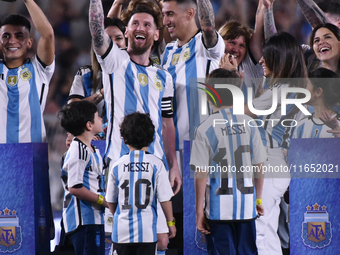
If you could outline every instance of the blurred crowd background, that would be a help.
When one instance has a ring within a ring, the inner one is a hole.
[[[63,190],[60,179],[60,164],[61,158],[66,149],[65,142],[66,136],[66,132],[61,128],[57,113],[66,102],[72,83],[74,77],[79,67],[91,64],[90,57],[91,37],[89,32],[88,19],[88,13],[89,1],[69,0],[35,0],[42,9],[48,18],[54,29],[55,34],[56,52],[56,69],[50,85],[49,94],[44,115],[49,146],[50,182],[52,206],[54,211],[58,211],[62,210],[62,202]],[[300,9],[295,0],[276,0],[274,4],[274,15],[276,24],[278,31],[285,31],[291,33],[302,43],[308,44],[309,36],[312,29],[303,16]],[[234,19],[238,20],[252,28],[254,28],[256,10],[258,4],[258,0],[211,0],[215,12],[216,22],[216,30],[228,19]],[[18,0],[14,3],[0,2],[0,18],[12,13],[19,13],[29,18],[27,11],[22,0]],[[114,0],[103,0],[104,12],[107,13]],[[39,35],[32,29],[32,35],[36,43]],[[317,3],[330,0],[315,0]]]

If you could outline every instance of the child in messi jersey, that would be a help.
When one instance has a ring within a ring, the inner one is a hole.
[[[97,107],[94,104],[84,100],[72,103],[64,107],[59,114],[61,118],[61,124],[64,129],[75,136],[66,155],[62,169],[63,180],[65,184],[64,204],[63,213],[63,222],[66,235],[71,239],[76,255],[105,255],[104,210],[107,204],[104,198],[104,177],[102,159],[99,151],[96,147],[91,145],[92,137],[102,131],[102,120],[98,115]]]
[[[156,251],[157,233],[157,201],[159,201],[164,212],[169,230],[169,238],[173,238],[176,234],[176,230],[174,218],[172,212],[172,205],[170,200],[173,194],[165,167],[163,161],[157,157],[147,152],[148,146],[152,143],[155,132],[154,126],[149,115],[136,112],[126,116],[120,126],[120,132],[125,144],[130,148],[129,154],[123,156],[113,164],[109,174],[106,197],[110,211],[114,215],[112,235],[112,239],[118,255],[148,255],[146,254],[154,255]]]
[[[199,232],[206,236],[208,254],[214,255],[221,254],[250,255],[257,254],[255,220],[257,216],[261,216],[265,213],[262,203],[263,176],[262,165],[266,158],[266,153],[257,127],[247,124],[253,120],[249,116],[233,114],[233,97],[231,91],[225,88],[216,88],[214,84],[231,84],[240,87],[241,81],[236,71],[231,72],[224,69],[216,69],[210,73],[206,82],[210,86],[206,89],[212,94],[210,87],[215,88],[215,92],[219,95],[221,100],[216,100],[215,103],[209,98],[212,110],[212,114],[197,127],[192,144],[190,162],[191,168],[195,170],[196,225]],[[217,169],[209,173],[209,169]]]

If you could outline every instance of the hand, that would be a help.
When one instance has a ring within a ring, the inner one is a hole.
[[[336,117],[334,118],[332,118],[330,114],[326,111],[323,111],[321,112],[322,116],[320,116],[320,121],[321,119],[324,123],[326,125],[333,130],[337,130],[339,127],[339,125]]]
[[[180,174],[177,163],[176,165],[171,168],[169,172],[170,179],[170,183],[173,190],[175,196],[178,192],[179,192],[182,184],[182,182]]]
[[[264,209],[263,205],[256,205],[256,209],[258,217],[265,215],[264,214]]]
[[[272,7],[275,0],[262,0],[263,6],[267,9],[271,8]]]
[[[219,65],[219,68],[222,68],[231,71],[236,71],[238,67],[238,65],[236,60],[234,56],[229,53],[228,53],[226,54],[225,54],[221,57]]]
[[[196,216],[196,223],[197,229],[200,233],[205,234],[210,234],[210,228],[206,218],[203,212],[197,215]]]
[[[169,231],[168,236],[169,240],[171,238],[174,238],[176,236],[176,232],[177,230],[175,226],[175,225],[168,227]]]

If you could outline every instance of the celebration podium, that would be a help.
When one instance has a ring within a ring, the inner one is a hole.
[[[22,144],[0,144],[0,172],[0,188],[1,192],[0,207],[0,254],[31,255],[50,251],[50,238],[51,212],[49,182],[48,147],[46,143],[26,143]]]

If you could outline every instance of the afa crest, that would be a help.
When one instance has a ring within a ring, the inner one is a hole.
[[[323,248],[330,244],[332,236],[331,223],[329,220],[329,215],[326,210],[326,206],[321,206],[316,203],[310,207],[308,204],[306,213],[304,215],[304,221],[302,224],[302,237],[304,245],[311,248]]]
[[[160,80],[158,75],[156,74],[154,82],[156,89],[160,91],[160,93],[163,89],[163,85],[161,80]]]
[[[187,49],[184,49],[183,53],[183,57],[182,58],[184,62],[188,60],[189,59],[191,55],[190,48],[185,48]]]
[[[151,56],[150,57],[150,58],[154,64],[159,65],[160,65],[160,60],[158,56],[157,55],[153,55]]]
[[[30,80],[32,78],[32,74],[31,73],[28,69],[29,68],[25,68],[20,72],[20,76],[21,80],[26,81]]]
[[[21,228],[19,225],[19,218],[17,217],[17,213],[15,210],[11,210],[6,207],[4,210],[0,211],[0,253],[11,253],[17,250],[21,247],[22,241],[22,237]]]
[[[7,84],[12,87],[13,85],[14,87],[17,83],[17,76],[8,76],[7,80]]]
[[[144,87],[144,86],[148,84],[147,75],[142,73],[138,73],[138,80],[140,85]]]
[[[180,54],[174,54],[173,57],[172,62],[172,66],[178,65],[177,64],[180,58]]]

